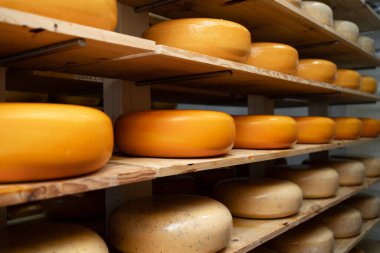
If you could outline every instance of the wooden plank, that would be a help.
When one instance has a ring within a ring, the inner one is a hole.
[[[365,183],[361,186],[351,187],[340,187],[336,196],[332,198],[313,200],[304,200],[302,207],[299,213],[293,216],[288,218],[268,220],[260,220],[250,219],[234,218],[234,224],[232,240],[226,249],[222,250],[223,253],[244,253],[260,245],[298,225],[312,218],[322,212],[363,190],[380,181],[380,178],[373,178],[371,179],[367,178]]]

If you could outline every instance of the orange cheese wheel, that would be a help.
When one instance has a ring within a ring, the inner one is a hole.
[[[335,122],[331,118],[310,116],[311,117],[294,117],[297,123],[298,131],[298,139],[297,143],[304,144],[319,144],[328,143],[334,138],[335,132]]]
[[[225,20],[205,18],[190,18],[186,19],[180,19],[167,21],[156,24],[147,29],[143,35],[144,38],[154,40],[157,44],[161,44],[203,54],[243,63],[246,61],[250,53],[251,37],[250,32],[243,26],[237,23]]]
[[[220,155],[227,153],[232,149],[235,138],[235,125],[232,117],[225,113],[213,111],[189,110],[157,110],[132,113],[122,116],[117,120],[115,130],[117,145],[122,152],[132,155],[159,157],[204,157]]]
[[[303,1],[301,7],[303,12],[318,22],[325,25],[332,26],[333,24],[333,12],[331,8],[327,5],[318,1]]]
[[[80,175],[98,170],[108,161],[112,154],[113,148],[113,134],[112,123],[108,116],[99,110],[80,106],[53,104],[4,103],[0,107],[0,138],[3,148],[0,154],[0,182],[10,182],[40,180],[68,177]]]
[[[369,194],[361,193],[352,197],[343,203],[346,205],[356,209],[361,213],[363,219],[373,219],[379,217],[380,211],[380,200],[379,198]]]
[[[351,253],[364,253],[366,252],[360,249],[355,247],[355,248],[348,252]]]
[[[295,74],[297,69],[298,63],[298,53],[296,49],[288,45],[276,43],[252,43],[251,50],[250,54],[246,63],[247,64],[261,68],[266,69],[272,70],[288,74]]]
[[[334,20],[333,25],[334,29],[338,32],[337,33],[341,35],[347,39],[351,41],[356,43],[358,41],[359,35],[359,27],[354,23],[350,21],[344,20]]]
[[[178,176],[166,177],[158,178],[152,181],[153,194],[156,195],[180,194],[194,194],[196,190],[196,182],[194,177],[190,175],[176,175]]]
[[[338,140],[354,140],[359,138],[361,134],[362,124],[361,120],[357,118],[349,117],[337,117],[339,118],[334,118],[336,128],[335,135],[335,139]]]
[[[359,89],[360,90],[364,92],[371,93],[376,93],[377,89],[377,80],[375,78],[368,76],[363,76],[361,79],[361,81]]]
[[[241,178],[237,179],[232,179],[223,181],[216,185],[213,196],[227,206],[233,215],[237,217],[267,219],[280,218],[290,216],[298,212],[301,207],[303,198],[301,189],[295,184],[291,182],[283,180],[267,178],[255,179]],[[279,201],[282,203],[279,206]]]
[[[319,59],[301,59],[303,60],[299,60],[299,63],[296,75],[302,78],[321,82],[331,83],[336,79],[337,67],[333,62],[325,60]]]
[[[359,89],[361,81],[361,75],[356,71],[351,70],[347,69],[338,69],[337,73],[337,77],[335,81],[332,83],[335,85],[341,86],[347,88],[355,89]]]
[[[259,246],[261,247],[256,248],[253,250],[249,251],[249,253],[277,253],[279,252],[264,246]]]
[[[236,131],[236,138],[234,148],[260,149],[269,149],[290,148],[297,140],[298,133],[296,121],[290,117],[284,116],[262,115],[251,115],[247,116],[234,116]]]
[[[63,1],[59,0],[32,0],[34,1],[26,0],[0,0],[0,6],[49,17],[94,27],[109,30],[114,30],[117,23],[117,0],[101,0],[89,1],[79,0],[81,1],[73,0],[67,0]]]
[[[134,253],[150,253],[173,252],[184,253],[217,252],[227,246],[231,237],[232,227],[232,216],[226,207],[217,201],[206,197],[187,195],[168,195],[164,196],[149,197],[130,201],[119,207],[111,214],[109,226],[109,240],[111,245],[123,252]]]
[[[376,119],[368,118],[360,118],[360,119],[362,122],[362,132],[361,137],[367,137],[376,138],[380,133],[380,121]]]

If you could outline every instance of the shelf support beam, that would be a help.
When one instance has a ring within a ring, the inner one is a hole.
[[[309,103],[308,108],[309,116],[324,116],[328,117],[329,113],[329,104],[326,102],[314,100],[311,100]],[[329,152],[327,151],[321,151],[323,152],[311,153],[309,156],[310,160],[316,161],[327,160],[329,157]]]

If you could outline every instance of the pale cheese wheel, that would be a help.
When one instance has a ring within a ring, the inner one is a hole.
[[[109,241],[116,248],[123,252],[134,253],[153,253],[170,252],[193,253],[203,252],[206,253],[214,253],[226,247],[230,239],[232,230],[232,216],[226,207],[215,200],[200,196],[182,195],[167,195],[139,199],[128,202],[118,208],[111,214],[109,226]]]
[[[116,140],[119,150],[129,155],[160,157],[204,157],[220,155],[227,153],[232,149],[235,138],[235,127],[233,118],[226,113],[214,111],[190,110],[158,110],[154,111],[145,111],[132,113],[122,116],[117,120],[115,128]]]
[[[374,78],[370,76],[362,76],[360,85],[359,90],[364,91],[362,92],[372,93],[372,94],[376,93],[377,89],[377,80]]]
[[[307,199],[326,198],[335,196],[338,190],[339,186],[339,176],[337,172],[333,169],[329,167],[323,166],[314,165],[308,166],[304,165],[302,166],[281,166],[273,168],[267,171],[269,176],[283,179],[288,180],[297,184],[301,189],[303,193],[303,197]]]
[[[359,27],[354,23],[350,21],[344,20],[334,20],[333,25],[334,29],[341,35],[347,39],[351,41],[356,43],[358,41],[359,35]]]
[[[358,41],[359,46],[364,50],[372,54],[376,53],[375,52],[375,40],[373,38],[366,36],[359,36]]]
[[[338,69],[337,73],[337,77],[335,81],[332,84],[347,88],[355,89],[359,89],[361,81],[361,76],[359,73],[359,72],[347,69]]]
[[[301,59],[300,61],[299,59],[299,64],[297,70],[296,75],[302,78],[321,82],[331,83],[336,80],[337,66],[333,62],[325,60],[319,59]]]
[[[358,118],[348,117],[336,117],[338,118],[334,118],[336,128],[335,131],[335,139],[338,140],[354,140],[359,138],[361,134],[362,128],[362,122]]]
[[[336,206],[330,209],[319,216],[319,220],[333,232],[335,238],[347,238],[355,236],[359,234],[361,230],[362,222],[362,218],[361,213],[357,210],[353,208],[344,206]]]
[[[370,118],[360,118],[360,119],[362,122],[362,132],[361,137],[365,137],[376,138],[380,133],[380,121],[376,119]]]
[[[325,226],[321,225],[311,224],[310,223],[301,225],[273,239],[270,243],[271,247],[277,250],[281,253],[334,253],[334,239],[332,231]]]
[[[331,160],[324,164],[325,165],[335,169],[338,172],[339,176],[339,184],[342,186],[354,186],[363,184],[365,177],[365,169],[366,171],[364,164],[358,161],[340,160]]]
[[[256,149],[269,149],[290,148],[297,140],[298,133],[296,121],[290,117],[285,116],[263,115],[249,115],[247,116],[234,116],[236,131],[236,138],[234,146],[235,148]]]
[[[279,253],[279,252],[269,248],[265,246],[261,246],[259,247],[254,249],[248,252],[251,253]]]
[[[323,3],[316,1],[303,1],[301,7],[302,11],[309,16],[315,20],[319,23],[330,26],[334,25],[333,24],[333,12],[331,8],[327,5]]]
[[[288,74],[295,74],[297,70],[298,62],[298,53],[296,49],[288,45],[276,43],[268,43],[263,42],[259,43],[252,43],[251,51],[246,64],[254,66],[265,69],[272,70]]]
[[[0,0],[0,6],[49,17],[51,18],[60,19],[85,25],[110,30],[114,30],[116,26],[118,17],[117,16],[117,0],[98,0],[94,1],[80,0],[67,0],[63,1],[59,0],[32,0],[34,1],[26,0]]]
[[[2,103],[0,107],[0,138],[4,147],[0,153],[0,182],[12,182],[53,179],[80,175],[98,170],[108,161],[112,154],[113,148],[113,130],[112,123],[108,116],[99,110],[86,107],[67,105],[54,104]]]
[[[227,206],[233,215],[237,217],[267,219],[280,218],[290,216],[298,212],[301,207],[303,198],[301,189],[295,184],[291,182],[283,180],[267,178],[254,179],[243,178],[233,179],[223,181],[216,185],[213,196]]]
[[[4,243],[0,248],[0,253],[29,253],[33,252],[44,253],[95,253],[109,253],[108,249],[101,237],[94,232],[86,228],[77,225],[58,223],[30,223],[20,225],[8,226],[4,237],[1,239]]]
[[[361,214],[363,219],[373,219],[379,217],[380,211],[380,200],[379,198],[369,194],[360,193],[360,194],[354,196],[344,202],[344,205],[346,205],[356,209],[360,211]]]
[[[153,25],[144,32],[143,37],[149,39],[156,41],[157,44],[161,44],[187,50],[190,51],[234,61],[245,63],[250,53],[251,41],[251,33],[243,26],[234,22],[224,20],[207,18],[188,18],[186,19],[181,19],[166,21]]]
[[[298,138],[297,143],[304,144],[321,144],[328,143],[334,138],[335,132],[335,123],[332,119],[327,117],[322,117],[310,116],[308,117],[294,117],[297,123],[298,131]]]
[[[285,0],[288,2],[294,5],[295,5],[295,6],[300,8],[303,1],[304,0]]]
[[[363,250],[356,247],[350,251],[348,252],[351,253],[365,253],[365,251],[363,251]]]
[[[376,177],[380,176],[380,158],[374,157],[364,157],[346,156],[337,156],[335,157],[346,159],[357,160],[363,163],[365,167],[366,171],[366,177]]]

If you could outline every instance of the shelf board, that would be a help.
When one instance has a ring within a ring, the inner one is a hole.
[[[0,207],[67,195],[85,192],[100,189],[155,179],[155,178],[213,169],[242,164],[245,164],[311,153],[323,151],[355,145],[364,144],[377,140],[368,138],[354,141],[334,141],[330,144],[314,145],[295,145],[292,149],[276,150],[249,150],[237,149],[233,150],[228,154],[220,157],[197,159],[171,159],[149,158],[118,156],[113,156],[107,165],[103,167],[100,171],[80,177],[67,179],[28,183],[0,184]]]
[[[380,181],[380,178],[367,178],[364,185],[352,187],[340,187],[336,196],[332,198],[313,200],[304,200],[301,210],[298,214],[288,218],[268,220],[260,220],[250,219],[234,218],[234,224],[232,240],[227,248],[220,252],[225,253],[245,253],[270,240],[296,226],[312,218],[322,212],[363,190]]]
[[[237,22],[245,26],[252,32],[253,41],[268,41],[286,43],[294,46],[299,50],[301,58],[310,57],[322,57],[333,61],[341,67],[350,68],[357,68],[372,67],[380,65],[380,59],[374,55],[368,53],[363,50],[355,43],[349,41],[335,32],[331,27],[319,24],[309,17],[303,14],[301,10],[284,0],[274,0],[270,1],[264,0],[230,1],[218,0],[211,0],[207,1],[199,0],[193,0],[161,1],[165,4],[159,5],[160,1],[152,0],[118,0],[121,2],[134,7],[136,11],[143,10],[139,7],[146,7],[145,9],[163,16],[175,19],[177,18],[200,17],[221,18]],[[145,5],[155,2],[155,6],[150,7]]]
[[[367,220],[363,221],[363,223],[360,235],[359,235],[355,237],[343,239],[336,239],[335,242],[335,246],[334,253],[347,253],[359,243],[368,233],[380,220],[380,218],[376,218],[376,219]]]

